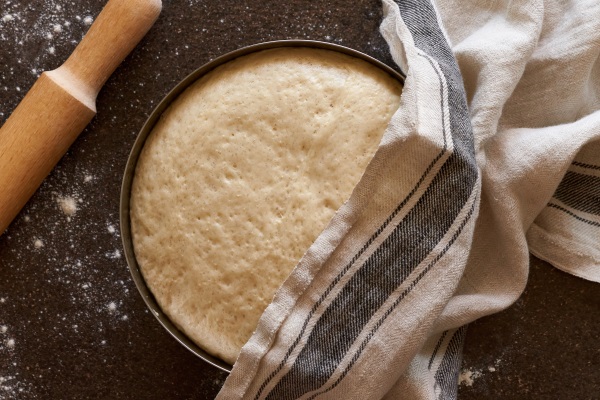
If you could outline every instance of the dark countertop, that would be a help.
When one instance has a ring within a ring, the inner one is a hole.
[[[118,222],[120,182],[130,148],[149,113],[175,84],[210,59],[243,46],[275,39],[318,39],[353,47],[391,64],[384,42],[377,31],[382,12],[379,0],[339,1],[239,1],[165,0],[160,19],[142,42],[112,76],[97,99],[98,114],[0,240],[0,399],[213,399],[227,375],[201,361],[177,343],[148,312],[131,279],[122,252]],[[460,385],[459,399],[600,399],[600,287],[557,270],[533,257],[530,282],[524,296],[509,310],[473,323],[468,331],[463,369],[472,372],[472,386]],[[63,0],[0,1],[0,123],[5,120],[42,71],[56,68],[67,58],[88,27],[86,17],[98,14],[104,2],[88,0],[74,2]],[[62,200],[76,200],[76,213],[70,216],[58,206]]]

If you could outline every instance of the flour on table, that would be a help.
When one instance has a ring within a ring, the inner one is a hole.
[[[120,259],[121,257],[121,253],[119,249],[115,249],[114,251],[107,253],[106,252],[106,257],[110,259]]]
[[[5,44],[13,43],[22,46],[39,49],[39,53],[32,59],[22,61],[37,64],[33,70],[41,72],[51,69],[48,62],[54,54],[59,53],[59,49],[64,48],[69,52],[73,50],[74,45],[78,43],[94,21],[89,8],[73,3],[68,9],[61,5],[65,0],[45,0],[40,4],[41,8],[31,7],[27,1],[5,1],[0,8],[0,40]],[[10,81],[9,76],[0,76],[0,83]],[[74,10],[88,16],[83,18],[73,14]]]
[[[66,216],[70,217],[75,215],[78,210],[77,201],[76,199],[70,196],[65,196],[67,197],[60,197],[56,200],[61,210]]]
[[[459,376],[459,384],[464,386],[471,387],[477,379],[485,375],[485,371],[491,373],[496,372],[503,359],[499,358],[495,360],[493,365],[488,366],[484,368],[475,368],[471,367],[462,369]]]
[[[463,369],[460,374],[459,377],[459,385],[472,386],[476,379],[482,376],[482,372],[479,370],[467,369]]]

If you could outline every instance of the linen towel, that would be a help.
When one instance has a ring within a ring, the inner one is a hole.
[[[456,399],[461,353],[468,322],[506,308],[520,296],[527,282],[528,251],[564,270],[587,279],[600,282],[600,4],[595,0],[565,1],[479,1],[383,0],[384,19],[380,28],[393,57],[406,76],[401,103],[360,183],[276,294],[260,320],[257,330],[243,349],[217,399]]]

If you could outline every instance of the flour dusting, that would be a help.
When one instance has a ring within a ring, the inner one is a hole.
[[[120,259],[121,257],[121,253],[119,249],[115,249],[114,251],[107,253],[106,252],[106,257],[110,259]]]
[[[460,374],[459,377],[459,385],[472,386],[476,379],[482,376],[482,372],[479,370],[467,369],[463,369]]]
[[[25,287],[44,288],[44,284],[56,288],[56,292],[44,293],[43,289],[36,289],[35,294],[24,294],[30,307],[25,317],[14,309],[14,299],[0,292],[0,304],[0,399],[45,399],[40,390],[43,372],[56,367],[53,359],[35,357],[43,343],[34,342],[27,330],[44,328],[53,338],[53,343],[69,343],[84,335],[90,339],[84,344],[80,343],[74,351],[74,357],[111,346],[110,336],[136,318],[136,313],[130,306],[135,292],[133,282],[122,278],[127,265],[122,260],[121,244],[117,228],[118,213],[107,211],[99,218],[93,218],[98,210],[109,210],[108,198],[89,196],[96,184],[105,180],[103,169],[94,169],[94,174],[83,167],[78,167],[75,172],[63,170],[59,164],[51,176],[39,188],[44,204],[29,204],[23,212],[21,228],[7,232],[4,238],[9,241],[27,241],[28,247],[17,258],[31,261],[7,265],[16,274],[22,277],[18,282],[23,282]],[[46,302],[48,295],[63,302],[64,309],[48,310]],[[39,213],[42,207],[45,213]],[[37,293],[44,294],[38,298]]]
[[[61,210],[66,216],[70,217],[75,215],[78,210],[77,201],[76,199],[70,196],[65,196],[67,197],[60,197],[56,200]]]
[[[17,50],[20,46],[27,46],[27,49],[39,49],[38,54],[33,58],[20,60],[23,53],[18,50],[9,55],[16,57],[17,63],[25,65],[27,62],[31,66],[30,71],[36,71],[35,78],[42,72],[57,67],[51,60],[49,69],[49,61],[55,54],[63,56],[71,52],[95,20],[90,14],[91,10],[85,4],[70,3],[69,7],[64,7],[65,0],[44,0],[41,4],[29,5],[29,1],[4,1],[0,8],[0,46],[9,46]],[[14,67],[9,71],[0,71],[5,76],[0,76],[0,82],[9,82],[13,75],[23,72]],[[83,18],[79,16],[75,12],[88,16]],[[12,105],[9,109],[13,109],[16,104]]]
[[[459,375],[459,385],[470,387],[474,384],[476,380],[480,378],[486,374],[486,372],[493,373],[497,371],[503,359],[497,358],[493,364],[486,367],[480,368],[475,368],[471,367],[462,369]]]

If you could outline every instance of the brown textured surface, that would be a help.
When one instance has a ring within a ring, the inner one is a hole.
[[[146,309],[131,280],[121,250],[117,219],[120,182],[126,159],[136,135],[151,110],[178,81],[211,58],[242,46],[275,39],[317,39],[346,45],[391,63],[377,29],[381,16],[379,0],[339,1],[234,1],[166,0],[160,19],[141,44],[110,79],[98,99],[98,114],[0,241],[0,325],[8,329],[0,337],[0,384],[8,388],[0,390],[0,399],[192,399],[213,399],[226,375],[193,356],[168,335]],[[460,386],[459,399],[600,399],[600,287],[556,270],[534,258],[529,289],[516,305],[503,313],[475,322],[468,330],[464,367],[483,371],[470,387]],[[35,0],[24,2],[0,0],[0,120],[4,121],[42,70],[54,69],[67,57],[86,29],[83,18],[97,15],[104,2],[96,1]],[[55,201],[63,195],[81,199],[77,213],[68,220]],[[16,16],[12,21],[1,21],[6,13]],[[60,32],[53,32],[56,23],[63,24]],[[43,241],[43,247],[35,248],[35,239]]]

